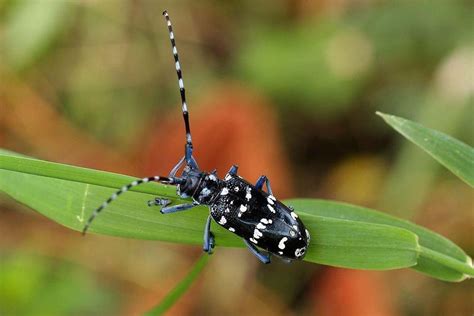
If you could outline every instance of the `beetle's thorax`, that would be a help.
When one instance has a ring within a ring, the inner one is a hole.
[[[185,183],[178,185],[178,195],[184,198],[192,197],[194,201],[204,205],[209,205],[219,193],[222,181],[223,180],[218,179],[215,173],[209,173],[203,172],[199,170],[188,170],[184,170],[182,177],[186,180]]]

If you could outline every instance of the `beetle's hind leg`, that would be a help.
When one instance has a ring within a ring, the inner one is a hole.
[[[209,254],[211,254],[213,249],[215,245],[215,239],[213,234],[210,230],[211,222],[211,215],[209,215],[207,219],[204,231],[204,239],[203,250]]]
[[[265,255],[259,252],[257,248],[255,246],[245,239],[243,239],[248,248],[262,263],[267,264],[271,262],[270,258],[270,254]]]

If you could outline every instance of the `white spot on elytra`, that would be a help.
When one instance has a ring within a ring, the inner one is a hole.
[[[296,233],[292,230],[290,230],[290,235],[291,237],[295,237],[296,235]]]
[[[257,239],[258,239],[263,236],[262,231],[261,233],[258,229],[254,229],[253,237]]]
[[[269,204],[267,204],[267,206],[272,213],[276,213],[275,209]]]
[[[217,181],[217,179],[215,175],[211,174],[210,176],[209,174],[209,180],[213,181]]]
[[[292,225],[293,228],[297,231],[299,231],[299,229],[297,225]]]
[[[273,205],[274,203],[274,201],[269,197],[267,197],[267,200],[268,204]]]
[[[239,192],[240,188],[237,186],[235,186],[234,189],[235,192]]]
[[[284,248],[285,250],[285,243],[288,239],[287,237],[283,237],[280,241],[278,245],[278,248],[283,250]]]
[[[231,232],[235,232],[235,229],[233,227],[229,227],[228,230]]]
[[[242,213],[247,211],[247,206],[243,205],[241,205],[239,209]]]
[[[220,195],[227,195],[229,191],[228,190],[226,187],[224,187],[221,192]]]
[[[269,198],[275,201],[276,201],[276,199],[273,195],[269,195]]]
[[[230,211],[229,207],[228,209],[227,207],[225,210],[226,213],[229,213]]]
[[[246,190],[246,196],[245,196],[248,201],[252,198],[251,192],[251,188],[249,187],[247,187]]]
[[[230,174],[227,174],[224,179],[225,180],[227,181],[231,179],[232,178]]]
[[[279,255],[283,255],[283,251],[279,251],[279,253],[278,251]]]
[[[296,220],[298,217],[298,216],[295,212],[291,212],[290,214],[292,217],[292,218]]]
[[[272,220],[270,219],[262,218],[260,221],[261,223],[266,224],[272,224]]]
[[[296,257],[300,257],[304,255],[306,250],[306,247],[304,247],[296,249],[295,254]]]
[[[266,226],[261,223],[258,223],[256,227],[259,229],[263,230],[266,229]]]
[[[250,238],[249,240],[254,243],[257,244],[258,243],[257,240],[253,239],[255,238]]]
[[[223,215],[218,222],[219,224],[224,225],[228,222],[227,221],[225,217]]]

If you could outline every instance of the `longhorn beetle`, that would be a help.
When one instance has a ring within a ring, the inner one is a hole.
[[[185,151],[183,156],[166,177],[162,176],[154,176],[136,180],[124,186],[110,197],[92,213],[83,230],[83,235],[87,231],[95,217],[114,200],[123,193],[134,187],[144,183],[153,182],[177,186],[177,194],[182,198],[192,198],[192,202],[187,204],[171,205],[171,200],[156,198],[148,202],[148,206],[161,206],[160,213],[165,214],[187,210],[199,205],[207,205],[210,209],[210,214],[207,219],[204,229],[204,239],[203,250],[210,254],[215,245],[214,236],[211,230],[211,218],[224,228],[241,237],[248,248],[262,263],[269,263],[271,253],[287,261],[303,258],[309,244],[310,236],[304,225],[292,208],[284,205],[273,196],[269,178],[261,175],[254,186],[237,175],[237,166],[233,164],[223,180],[218,178],[215,170],[211,172],[204,172],[200,170],[193,154],[193,147],[183,78],[171,22],[166,10],[163,14],[167,24],[174,58],[181,98],[186,137]],[[184,166],[181,176],[176,175],[178,171]],[[265,183],[268,192],[262,190]],[[263,249],[269,253],[263,253],[257,248]]]

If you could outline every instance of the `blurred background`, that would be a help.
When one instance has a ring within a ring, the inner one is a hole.
[[[416,147],[389,128],[374,114],[376,110],[402,116],[449,134],[469,144],[473,144],[474,41],[473,8],[471,1],[295,0],[254,1],[50,0],[0,0],[0,147],[43,159],[138,176],[166,174],[183,154],[184,135],[177,82],[167,30],[161,11],[168,9],[173,22],[187,90],[196,159],[205,170],[216,168],[222,177],[232,164],[238,164],[240,174],[254,182],[262,173],[270,177],[275,194],[280,198],[301,197],[333,199],[370,207],[419,223],[453,240],[468,253],[473,254],[474,197],[470,188]],[[86,239],[0,194],[0,315],[139,315],[157,303],[184,276],[201,253],[199,247],[90,235]],[[198,281],[168,314],[175,315],[199,314],[213,315],[473,315],[474,282],[454,284],[437,281],[410,270],[379,272],[345,270],[305,263],[261,265],[247,250],[219,248]]]

